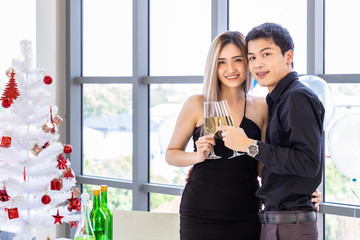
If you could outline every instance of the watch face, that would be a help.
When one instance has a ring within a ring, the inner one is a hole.
[[[255,157],[258,153],[259,152],[258,147],[257,145],[253,145],[249,146],[249,155],[252,155],[250,156]]]

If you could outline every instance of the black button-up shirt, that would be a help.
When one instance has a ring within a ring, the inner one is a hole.
[[[259,148],[259,152],[255,159],[265,164],[262,170],[262,185],[256,194],[264,204],[266,211],[299,210],[314,210],[313,204],[310,202],[312,193],[316,190],[321,181],[323,154],[323,123],[325,110],[317,95],[299,81],[297,72],[291,72],[283,78],[266,98],[268,106],[268,124],[266,134],[266,142],[258,142]]]

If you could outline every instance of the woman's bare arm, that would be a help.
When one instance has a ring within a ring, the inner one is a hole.
[[[191,137],[196,126],[202,124],[203,118],[203,98],[200,94],[189,98],[184,105],[178,117],[174,131],[166,152],[166,161],[171,165],[180,167],[193,165],[197,163],[205,160],[205,158],[209,153],[211,144],[215,144],[213,136],[206,136],[199,138],[196,144],[198,152],[185,152],[185,149]]]

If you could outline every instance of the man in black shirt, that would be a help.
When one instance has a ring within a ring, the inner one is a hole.
[[[264,23],[252,29],[246,37],[247,52],[250,72],[260,85],[267,87],[269,92],[266,98],[268,106],[268,123],[265,142],[256,141],[249,139],[240,127],[235,132],[227,127],[222,127],[225,145],[235,150],[242,151],[264,164],[262,171],[262,185],[256,194],[261,200],[265,207],[264,211],[259,213],[260,220],[263,224],[261,236],[261,240],[290,239],[298,237],[309,240],[318,238],[316,211],[311,201],[311,195],[321,182],[323,153],[323,124],[325,109],[316,94],[299,82],[297,73],[293,71],[293,56],[294,46],[293,41],[288,31],[280,25],[272,23]]]

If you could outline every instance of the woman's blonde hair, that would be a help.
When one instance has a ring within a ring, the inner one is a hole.
[[[243,91],[246,93],[248,92],[250,88],[252,83],[252,79],[250,73],[248,69],[248,62],[246,54],[246,47],[244,37],[240,32],[236,31],[226,31],[215,38],[211,44],[209,50],[206,62],[205,71],[203,81],[203,93],[205,101],[216,101],[220,100],[220,88],[221,84],[217,74],[218,65],[218,61],[219,55],[222,49],[227,45],[231,43],[235,44],[241,51],[244,57],[245,62],[247,71],[246,78],[242,86]]]

